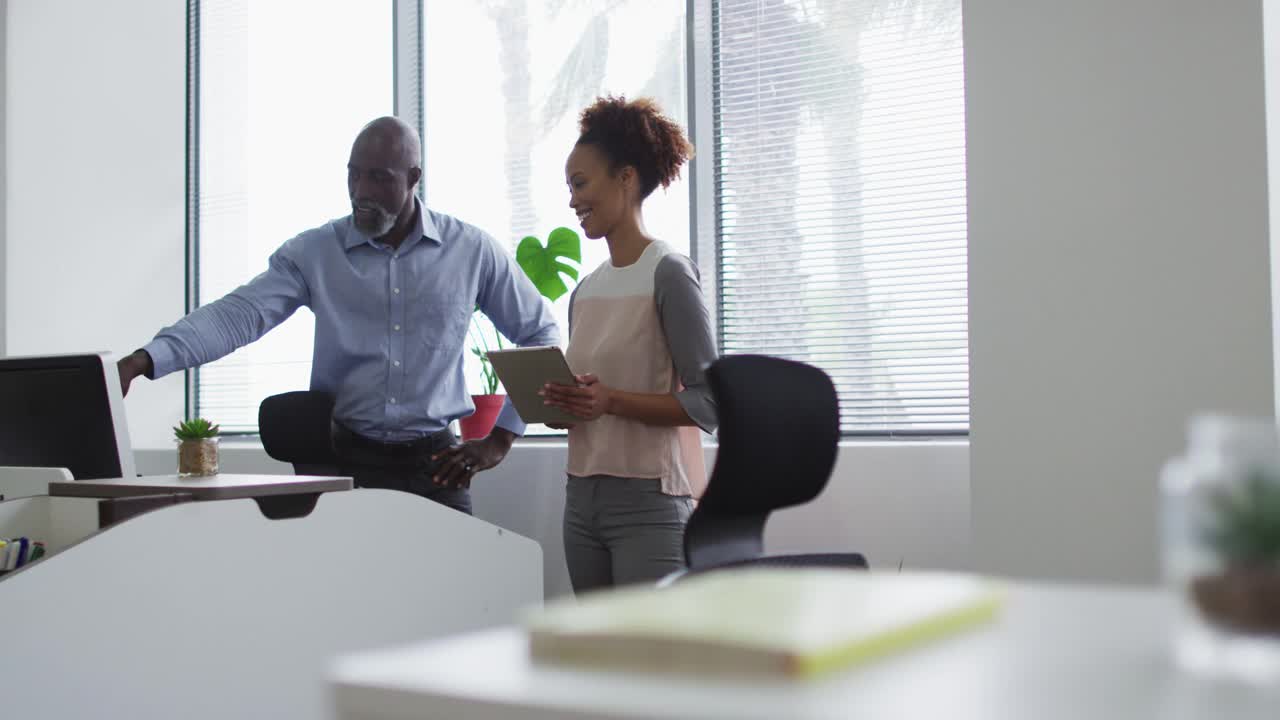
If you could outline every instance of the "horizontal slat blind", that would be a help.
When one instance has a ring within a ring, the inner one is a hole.
[[[713,30],[719,317],[724,353],[765,353],[816,364],[834,377],[840,397],[843,432],[847,434],[946,434],[967,432],[969,422],[966,199],[962,49],[959,0],[718,0],[714,5]]]

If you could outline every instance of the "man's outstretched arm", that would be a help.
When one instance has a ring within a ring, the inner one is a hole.
[[[297,309],[310,301],[308,289],[302,274],[281,248],[271,258],[267,270],[231,293],[192,312],[174,324],[161,330],[152,341],[117,362],[122,390],[127,394],[131,382],[139,376],[156,379],[173,372],[212,362],[257,339],[292,315]]]

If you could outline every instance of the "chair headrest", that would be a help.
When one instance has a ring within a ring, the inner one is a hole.
[[[835,386],[824,371],[804,363],[760,355],[732,355],[716,360],[707,371],[708,383],[719,412],[719,449],[707,488],[698,506],[703,510],[731,513],[757,513],[807,502],[817,496],[825,486],[834,467],[840,435],[839,405]]]
[[[336,463],[330,438],[334,399],[331,394],[315,391],[294,391],[267,397],[260,404],[258,420],[261,439],[265,450],[270,457],[283,462],[324,465]]]

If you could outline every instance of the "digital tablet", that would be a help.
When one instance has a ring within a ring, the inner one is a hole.
[[[526,423],[576,424],[584,420],[557,408],[546,406],[538,393],[547,382],[575,386],[576,381],[560,348],[556,346],[536,346],[488,351],[487,356],[502,383],[515,408]]]

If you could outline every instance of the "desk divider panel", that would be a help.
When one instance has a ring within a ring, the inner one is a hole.
[[[49,482],[73,480],[71,473],[64,468],[0,466],[0,500],[10,500],[25,497],[48,495]]]
[[[114,525],[0,580],[0,606],[9,619],[0,634],[7,656],[17,658],[0,677],[0,717],[225,718],[229,717],[324,718],[330,713],[324,678],[330,660],[341,653],[402,643],[514,622],[522,609],[542,603],[542,549],[533,541],[411,494],[368,489],[324,494],[307,517],[278,520],[266,519],[252,499],[192,502],[154,510]],[[49,497],[0,504],[0,528],[51,529],[69,519],[67,533],[50,535],[50,542],[65,543],[86,520],[96,529],[96,500]]]
[[[0,540],[23,536],[44,542],[48,556],[56,553],[94,534],[98,529],[97,509],[98,500],[82,498],[57,498],[46,496],[32,496],[0,502]]]

